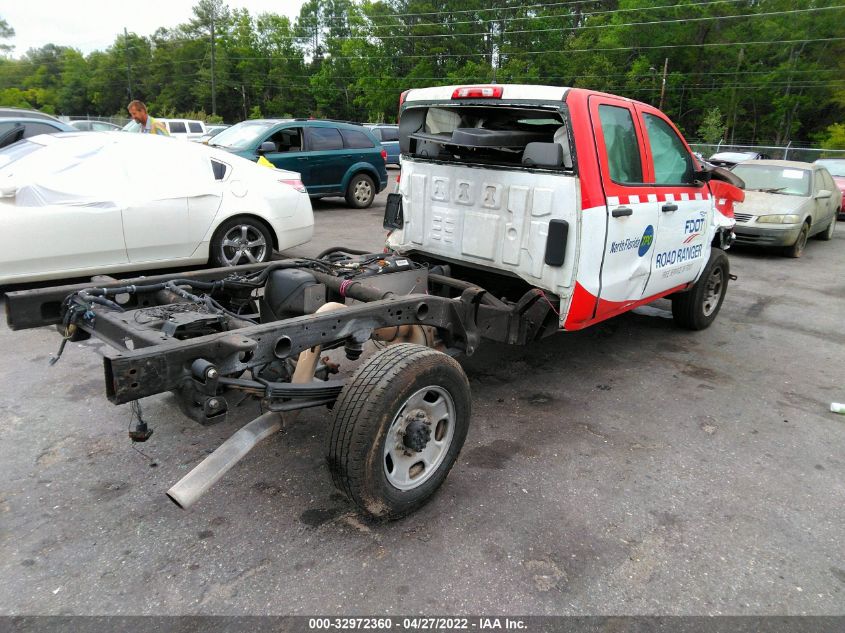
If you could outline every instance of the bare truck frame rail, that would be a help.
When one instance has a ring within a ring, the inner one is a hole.
[[[167,391],[176,393],[183,413],[205,425],[225,420],[231,396],[259,398],[267,412],[239,431],[167,493],[179,506],[188,507],[256,444],[281,426],[281,413],[325,405],[332,410],[326,436],[326,456],[336,486],[364,511],[379,517],[400,517],[422,505],[445,479],[466,437],[470,415],[469,383],[453,356],[473,354],[483,338],[519,345],[557,331],[559,321],[543,291],[513,282],[509,297],[497,298],[474,283],[450,276],[449,265],[428,266],[402,256],[366,253],[334,248],[317,257],[132,279],[14,292],[7,294],[7,321],[12,330],[55,324],[64,338],[57,359],[66,343],[94,336],[110,344],[103,358],[107,398],[117,405]],[[364,360],[349,380],[337,379],[338,366],[321,352],[342,347],[348,360],[357,360],[369,339],[380,341],[384,348]],[[134,441],[146,440],[145,427],[130,434]]]

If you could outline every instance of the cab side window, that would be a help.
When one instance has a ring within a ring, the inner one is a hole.
[[[655,184],[660,185],[691,185],[694,181],[694,168],[692,158],[685,145],[668,123],[659,117],[646,113],[644,117],[646,131],[650,145],[654,164]]]
[[[637,184],[643,182],[643,173],[636,132],[632,115],[628,108],[606,105],[600,105],[598,109],[608,162],[610,176],[613,181],[620,184]]]

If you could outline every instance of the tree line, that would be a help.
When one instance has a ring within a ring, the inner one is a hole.
[[[845,34],[842,30],[845,0],[501,0],[495,3],[479,0],[307,0],[294,20],[274,13],[251,14],[247,9],[230,9],[223,0],[199,0],[188,23],[158,29],[149,37],[120,32],[107,49],[83,55],[79,50],[49,43],[11,59],[6,41],[15,25],[0,21],[0,104],[68,115],[122,115],[130,98],[142,98],[156,116],[189,115],[230,122],[262,117],[324,117],[361,121],[396,121],[399,94],[408,88],[457,83],[535,83],[593,88],[661,106],[690,139],[741,144],[811,144],[845,150]]]

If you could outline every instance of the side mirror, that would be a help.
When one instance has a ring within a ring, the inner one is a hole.
[[[12,198],[16,196],[17,190],[16,185],[4,185],[0,187],[0,198]]]
[[[712,177],[712,171],[705,169],[700,170],[696,170],[694,173],[694,180],[698,182],[705,183],[709,182]]]
[[[275,143],[268,141],[264,141],[260,146],[258,151],[260,154],[276,152],[276,147]]]
[[[733,172],[722,167],[714,166],[709,169],[711,181],[715,180],[718,181],[725,182],[741,189],[745,189],[746,186],[744,181]]]
[[[832,196],[832,192],[828,190],[822,189],[823,190],[819,190],[815,196],[816,199],[827,199],[831,197]]]

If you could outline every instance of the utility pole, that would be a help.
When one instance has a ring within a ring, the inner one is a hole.
[[[215,16],[212,12],[210,34],[211,38],[211,86],[212,108],[212,115],[216,115],[216,94],[215,71],[215,33],[214,20]]]
[[[668,66],[668,58],[665,58],[662,78],[662,82],[660,98],[659,105],[658,109],[662,110],[663,108],[665,91],[667,78]]]
[[[126,27],[124,27],[124,48],[127,70],[127,78],[128,92],[130,101],[134,100],[133,99],[133,95],[131,81],[131,74],[130,61],[128,47],[128,33]]]
[[[740,48],[738,55],[738,58],[731,99],[731,128],[730,126],[731,134],[731,144],[733,144],[735,137],[735,133],[737,114],[738,105],[736,97],[737,87],[737,83],[744,56],[744,48]]]

